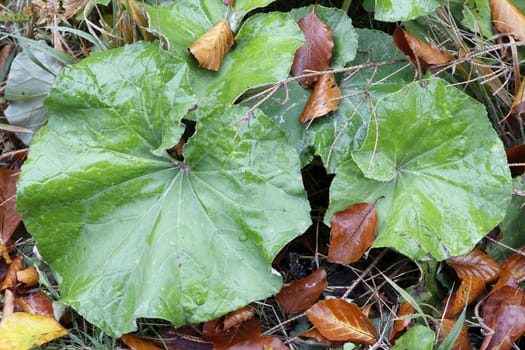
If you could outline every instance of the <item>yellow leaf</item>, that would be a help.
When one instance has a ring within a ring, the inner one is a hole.
[[[31,314],[23,312],[17,312],[3,319],[0,323],[0,349],[19,350],[25,350],[33,347],[38,346],[68,334],[67,330],[53,318],[46,316]]]
[[[212,28],[196,40],[188,49],[197,60],[200,67],[215,71],[218,71],[224,58],[234,43],[233,33],[227,21],[225,20],[221,20],[215,24]]]

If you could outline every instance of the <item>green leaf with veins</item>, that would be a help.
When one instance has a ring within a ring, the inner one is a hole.
[[[197,101],[192,95],[186,62],[159,49],[158,44],[137,44],[95,54],[73,66],[66,67],[57,79],[46,102],[50,115],[49,123],[36,134],[18,184],[17,205],[44,258],[49,262],[59,283],[63,303],[70,305],[89,321],[115,337],[136,330],[135,319],[141,317],[164,318],[177,326],[209,320],[259,299],[272,295],[280,289],[282,280],[271,268],[272,260],[281,248],[310,225],[309,207],[301,180],[299,160],[295,151],[284,142],[284,134],[261,112],[255,111],[249,126],[240,131],[234,121],[242,117],[247,109],[239,106],[210,106]],[[184,147],[184,162],[171,159],[164,149],[177,143],[183,131],[180,121],[197,103],[196,132]]]
[[[503,219],[511,196],[511,180],[503,145],[486,117],[486,111],[482,105],[440,79],[426,81],[413,83],[406,88],[381,100],[376,107],[377,123],[370,123],[367,136],[362,147],[352,152],[352,157],[336,169],[336,176],[330,190],[330,205],[325,218],[327,224],[334,213],[355,202],[372,202],[382,197],[377,205],[378,221],[374,247],[391,247],[410,257],[421,260],[431,258],[443,260],[453,255],[467,254],[473,246]]]
[[[428,14],[443,4],[444,0],[375,0],[375,11],[374,18],[380,21],[393,22],[409,20],[421,16]]]

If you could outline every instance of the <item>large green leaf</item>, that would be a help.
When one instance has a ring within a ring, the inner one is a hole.
[[[320,155],[329,172],[333,173],[336,167],[348,159],[352,150],[360,146],[366,135],[368,123],[373,113],[375,103],[381,98],[402,88],[413,79],[414,73],[407,61],[385,64],[380,63],[404,58],[406,56],[395,47],[389,35],[378,31],[362,29],[357,29],[359,40],[359,48],[356,59],[349,65],[358,67],[339,76],[341,90],[344,97],[340,102],[338,110],[313,122],[308,129],[298,121],[302,111],[308,99],[311,90],[304,89],[295,82],[288,84],[286,91],[283,89],[277,93],[274,98],[265,103],[261,107],[266,114],[274,119],[287,134],[289,143],[294,146],[303,158],[303,163],[308,163],[312,155],[310,148],[314,149],[316,154]],[[359,65],[368,63],[378,63],[377,67],[364,68]]]
[[[452,255],[460,255],[468,253],[478,241],[503,219],[511,195],[511,181],[502,144],[489,122],[483,106],[455,88],[438,79],[416,82],[405,89],[384,98],[376,107],[377,123],[370,123],[367,137],[361,148],[353,152],[353,157],[336,169],[336,175],[330,191],[330,205],[325,218],[327,222],[334,213],[355,202],[371,202],[381,198],[377,204],[378,218],[375,247],[392,247],[413,258],[442,260]]]
[[[375,0],[375,14],[374,16],[376,20],[392,22],[408,20],[427,14],[433,11],[445,1],[442,0]]]
[[[215,2],[192,0],[181,0],[165,6],[147,9],[151,19],[150,28],[160,32],[167,38],[170,44],[170,50],[185,58],[193,72],[192,83],[195,92],[199,95],[208,99],[212,96],[222,103],[231,103],[245,91],[250,88],[279,81],[286,78],[290,70],[296,49],[304,43],[304,37],[300,29],[289,14],[281,13],[263,13],[252,16],[243,24],[235,38],[236,46],[224,59],[219,72],[209,71],[199,68],[194,59],[187,51],[187,47],[208,30],[218,21],[223,18],[224,10],[220,1]]]
[[[184,162],[170,158],[164,149],[177,143],[183,130],[178,122],[196,103],[190,92],[186,64],[152,44],[136,44],[102,53],[94,54],[77,65],[64,69],[56,82],[46,103],[50,113],[49,123],[35,136],[28,160],[24,165],[18,186],[17,205],[41,253],[53,269],[59,283],[63,302],[72,306],[89,321],[115,336],[134,330],[136,317],[152,317],[166,319],[177,325],[208,320],[275,293],[281,287],[281,278],[271,270],[271,262],[281,248],[310,224],[309,207],[301,180],[299,162],[296,152],[284,142],[284,135],[272,121],[256,111],[249,126],[240,131],[233,121],[243,116],[246,109],[239,106],[219,106],[212,108],[198,102],[197,130],[184,147]]]

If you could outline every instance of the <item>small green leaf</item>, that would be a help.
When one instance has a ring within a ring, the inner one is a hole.
[[[375,19],[381,21],[394,22],[408,20],[425,15],[435,10],[439,6],[443,4],[444,0],[375,0]]]
[[[493,26],[491,18],[491,12],[489,0],[466,0],[463,6],[462,15],[463,13],[463,20],[461,21],[462,25],[469,29],[481,34],[485,37],[488,38],[493,36]]]
[[[394,345],[391,349],[394,350],[408,350],[412,349],[425,350],[432,350],[435,339],[435,335],[434,331],[424,326],[420,325],[416,325],[408,329],[408,331],[399,338],[396,341]]]
[[[244,115],[247,109],[239,106],[208,106],[192,97],[186,63],[159,48],[158,44],[139,43],[92,55],[75,66],[65,68],[57,80],[46,103],[50,114],[49,123],[36,134],[18,184],[17,205],[44,258],[49,262],[59,283],[63,303],[70,305],[89,321],[115,337],[134,330],[136,317],[148,317],[166,319],[178,326],[212,319],[259,299],[270,296],[280,289],[282,280],[271,268],[272,260],[281,248],[310,225],[309,206],[301,180],[299,162],[296,152],[284,142],[284,135],[273,122],[258,111],[254,112],[249,126],[242,130],[233,122]],[[197,103],[197,131],[184,146],[184,162],[173,159],[163,150],[177,143],[184,129],[179,122]]]
[[[234,11],[241,12],[245,14],[248,12],[257,8],[264,7],[276,1],[274,0],[234,0],[233,3],[233,7]]]
[[[353,161],[349,160],[336,169],[336,176],[330,190],[330,206],[324,220],[328,222],[333,214],[353,203],[362,202],[372,202],[384,196],[377,204],[378,218],[375,247],[393,247],[408,256],[417,259],[445,259],[452,255],[462,255],[468,253],[474,245],[503,219],[510,197],[511,181],[502,144],[488,120],[482,105],[438,78],[427,81],[412,83],[407,88],[382,99],[376,107],[377,123],[370,122],[367,138],[361,148],[353,152]]]

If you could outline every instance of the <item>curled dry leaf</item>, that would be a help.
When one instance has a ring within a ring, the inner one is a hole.
[[[471,350],[472,346],[468,337],[468,332],[465,322],[461,328],[460,332],[456,340],[453,345],[452,350]],[[441,322],[441,327],[443,331],[439,333],[439,339],[440,343],[445,339],[452,330],[458,321],[454,319],[443,319]]]
[[[0,168],[0,239],[5,243],[9,240],[21,221],[21,215],[15,210],[16,200],[15,202],[16,188],[16,183],[18,179],[19,170],[16,170],[4,168]]]
[[[211,29],[196,40],[188,49],[197,60],[200,67],[215,71],[219,70],[224,58],[233,45],[234,41],[233,33],[228,22],[223,19],[215,24]]]
[[[400,337],[410,327],[411,323],[411,318],[406,318],[404,319],[397,319],[394,323],[390,340],[391,343],[394,344],[396,339]],[[409,302],[404,302],[400,305],[397,316],[400,317],[410,315],[414,314],[414,309]]]
[[[501,33],[505,33],[510,35],[519,40],[525,40],[525,15],[515,6],[508,0],[490,0],[490,3],[492,20],[496,29]]]
[[[485,282],[477,277],[469,275],[462,279],[459,287],[451,296],[447,303],[447,306],[445,314],[445,318],[451,318],[462,310],[479,296],[482,295],[485,290]]]
[[[280,292],[276,295],[276,299],[286,312],[295,314],[303,311],[313,305],[313,304],[322,293],[324,289],[328,287],[327,276],[325,270],[321,267],[305,278],[293,281],[290,285],[283,287]]]
[[[429,66],[443,64],[447,63],[453,59],[451,55],[436,48],[414,36],[400,27],[396,27],[393,34],[393,40],[396,46],[407,55],[412,62],[417,65],[419,63],[425,72],[429,67]]]
[[[29,266],[28,268],[21,270],[16,273],[16,277],[18,281],[24,284],[29,287],[31,287],[37,285],[39,279],[38,274],[34,266]]]
[[[255,316],[255,310],[247,306],[233,312],[228,313],[224,318],[222,325],[221,330],[226,330],[241,324],[242,323],[251,319]]]
[[[131,334],[126,334],[121,337],[122,342],[128,346],[131,350],[159,350],[164,349],[157,346],[150,342],[139,337],[135,336]]]
[[[332,111],[337,110],[341,96],[341,91],[336,81],[333,73],[327,73],[322,75],[320,79],[317,82],[300,117],[300,122],[305,123],[319,117],[323,116]]]
[[[348,341],[371,345],[377,341],[378,334],[376,329],[370,321],[361,311],[357,305],[341,299],[329,299],[318,302],[305,312],[308,318],[324,337],[330,340],[337,341]]]
[[[0,290],[4,290],[8,288],[12,288],[16,286],[17,282],[17,275],[16,277],[17,272],[23,269],[23,263],[24,259],[22,255],[20,255],[15,258],[9,266],[9,268],[1,287]]]
[[[14,313],[15,303],[15,297],[14,293],[10,290],[6,288],[4,295],[3,305],[2,312],[2,319],[9,317],[10,315]]]
[[[482,303],[482,316],[484,323],[494,331],[485,337],[479,350],[496,350],[510,350],[513,343],[525,333],[525,295],[521,290],[506,286],[489,295]]]
[[[16,298],[16,304],[25,312],[33,314],[37,314],[45,316],[54,317],[54,311],[52,302],[40,291],[38,291],[27,296],[20,298]]]
[[[449,266],[453,268],[458,276],[462,280],[468,276],[472,276],[485,282],[485,283],[489,283],[497,279],[501,272],[501,269],[498,263],[497,263],[481,250],[475,247],[468,255],[463,256],[451,257],[446,261]]]
[[[328,261],[343,264],[350,264],[360,259],[366,250],[370,248],[375,238],[375,233],[377,220],[377,216],[375,208],[375,203],[357,203],[349,206],[343,210],[335,213],[331,220],[331,225],[332,233],[328,255]]]
[[[331,57],[334,44],[333,42],[331,29],[319,19],[315,13],[315,5],[311,13],[298,21],[298,24],[305,36],[306,44],[302,46],[296,51],[293,64],[291,69],[294,76],[298,76],[312,71],[321,72],[329,69],[329,61]],[[300,79],[298,82],[302,87],[306,88],[310,86],[319,79],[319,75]]]

